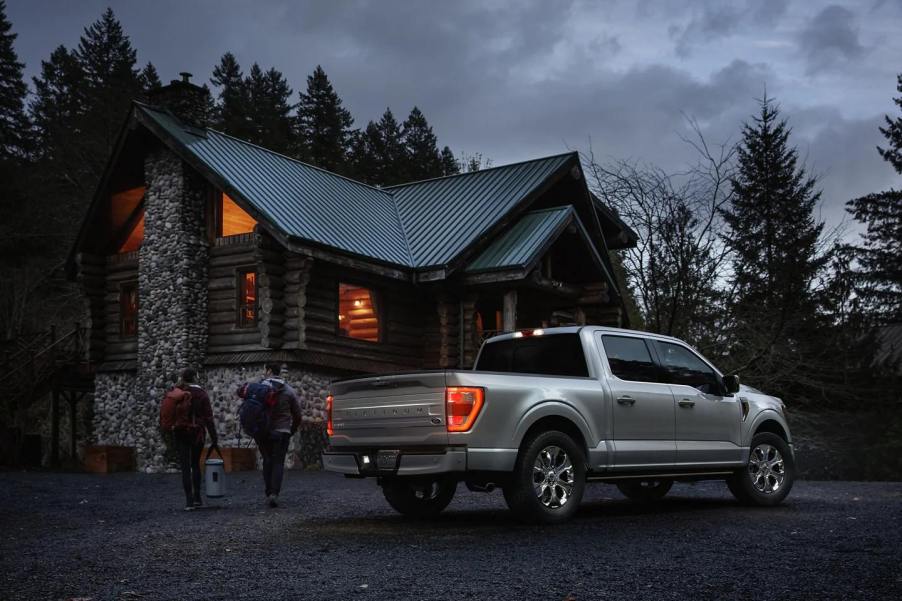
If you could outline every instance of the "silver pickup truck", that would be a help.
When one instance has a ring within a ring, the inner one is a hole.
[[[327,403],[329,444],[323,456],[324,469],[354,477],[376,477],[389,504],[402,514],[418,517],[434,516],[449,504],[460,481],[473,491],[490,491],[500,486],[510,509],[523,520],[549,523],[569,519],[577,509],[587,482],[613,482],[628,498],[645,503],[663,498],[674,482],[723,478],[740,502],[768,506],[780,503],[791,490],[795,472],[794,454],[783,401],[740,384],[737,375],[723,376],[712,364],[681,340],[642,332],[603,327],[583,326],[519,331],[490,338],[482,345],[473,370],[421,371],[334,382]]]

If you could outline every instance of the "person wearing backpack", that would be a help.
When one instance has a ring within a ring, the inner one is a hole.
[[[291,438],[297,430],[301,422],[301,410],[297,394],[281,377],[281,365],[277,363],[266,363],[264,376],[259,383],[246,383],[239,388],[238,394],[244,401],[239,411],[239,417],[243,430],[254,438],[262,458],[266,502],[271,507],[277,507],[284,474],[284,464]]]
[[[186,368],[181,371],[179,382],[167,392],[161,405],[160,424],[164,431],[171,432],[179,462],[186,501],[185,510],[192,510],[202,505],[201,496],[201,455],[207,432],[211,436],[211,447],[218,448],[218,438],[214,423],[210,400],[205,390],[196,383],[197,375],[193,368]]]

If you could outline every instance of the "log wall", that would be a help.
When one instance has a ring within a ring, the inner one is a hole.
[[[237,328],[237,275],[239,270],[243,268],[259,269],[258,262],[261,251],[257,236],[252,234],[217,239],[209,250],[208,285],[208,321],[209,327],[207,353],[214,354],[258,350],[262,349],[260,328]],[[262,286],[258,280],[258,296]]]
[[[91,328],[103,332],[104,345],[103,350],[103,360],[107,362],[136,360],[138,343],[137,336],[123,337],[120,332],[121,302],[120,292],[123,284],[138,282],[138,259],[137,252],[109,256],[106,260],[102,328]],[[139,306],[139,312],[143,309]]]

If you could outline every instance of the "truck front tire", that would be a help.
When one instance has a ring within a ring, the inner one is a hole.
[[[387,478],[382,484],[383,493],[390,506],[403,515],[418,519],[432,518],[436,516],[448,506],[453,498],[456,491],[457,484],[455,480],[444,478],[429,479],[415,478]]]
[[[793,485],[796,470],[793,456],[788,444],[778,435],[767,432],[762,432],[755,435],[751,441],[749,461],[746,467],[736,471],[727,481],[729,490],[739,501],[746,505],[769,506],[777,505],[785,499]]]
[[[535,523],[560,523],[572,517],[578,509],[585,489],[586,465],[583,451],[568,434],[558,431],[547,431],[532,436],[523,442],[510,483],[503,488],[504,496],[509,508],[519,520]]]

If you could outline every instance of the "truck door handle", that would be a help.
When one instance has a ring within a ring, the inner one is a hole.
[[[618,404],[625,405],[631,405],[635,404],[635,399],[629,396],[623,396],[616,399]]]
[[[678,403],[680,407],[683,407],[690,408],[695,406],[695,401],[688,399],[681,399]]]

